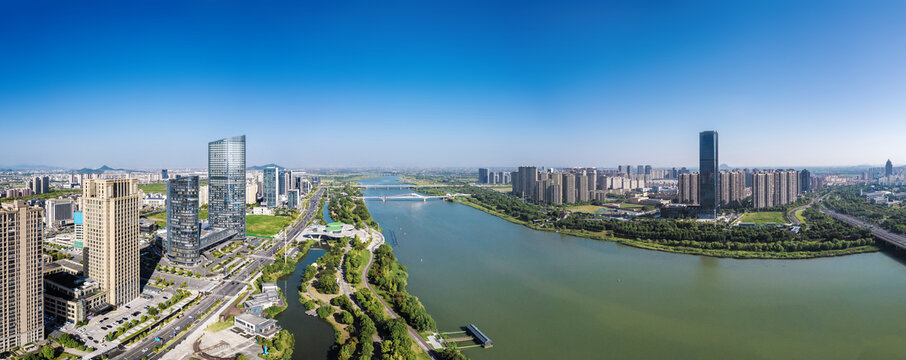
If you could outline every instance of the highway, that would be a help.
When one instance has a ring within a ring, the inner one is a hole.
[[[832,210],[821,207],[819,208],[821,212],[827,214],[836,219],[847,223],[854,226],[869,228],[874,236],[899,248],[906,250],[906,236],[893,233],[884,229],[879,226],[861,220],[855,217],[838,213]]]
[[[283,244],[283,242],[277,241],[269,248],[259,253],[252,262],[232,277],[224,280],[216,286],[210,295],[206,296],[198,303],[185,312],[182,318],[175,320],[149,335],[139,343],[125,350],[114,349],[106,353],[110,359],[140,359],[144,357],[150,360],[159,359],[165,355],[167,350],[155,353],[151,350],[161,343],[154,340],[159,337],[162,342],[166,342],[175,335],[194,323],[202,323],[213,316],[218,316],[217,311],[212,311],[202,319],[197,318],[206,310],[212,307],[217,300],[231,297],[239,294],[246,285],[248,280],[255,270],[274,261],[273,257]],[[302,219],[287,232],[288,239],[292,239],[299,234],[312,219],[320,209],[317,205],[326,188],[319,187],[318,191],[313,195],[309,202]],[[173,345],[183,341],[189,332],[179,335]]]

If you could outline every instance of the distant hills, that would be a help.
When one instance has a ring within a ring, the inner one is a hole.
[[[84,168],[75,171],[75,172],[80,174],[97,173],[102,173],[106,171],[116,171],[131,172],[135,172],[135,170],[123,169],[118,169],[112,168],[106,165],[104,165],[96,169]]]

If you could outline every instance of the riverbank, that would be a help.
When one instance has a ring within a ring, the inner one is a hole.
[[[806,259],[842,256],[865,253],[878,252],[879,248],[872,245],[868,245],[842,249],[815,251],[776,252],[761,252],[738,250],[714,249],[706,249],[691,247],[660,245],[653,240],[631,239],[612,236],[605,232],[598,233],[581,230],[547,228],[538,226],[516,218],[496,210],[491,209],[467,197],[450,200],[476,209],[514,223],[539,231],[552,232],[597,240],[614,242],[638,248],[665,252],[725,258],[746,259]]]

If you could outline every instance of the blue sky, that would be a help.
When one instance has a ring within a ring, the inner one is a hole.
[[[91,2],[6,1],[0,4],[0,165],[41,164],[69,167],[193,167],[206,165],[206,142],[223,137],[247,134],[249,165],[274,163],[294,167],[400,166],[611,166],[644,163],[660,166],[694,166],[697,161],[697,131],[715,129],[721,136],[721,162],[736,166],[825,166],[906,162],[906,20],[906,2],[898,1],[627,1],[623,2],[581,1],[202,1],[106,1]]]

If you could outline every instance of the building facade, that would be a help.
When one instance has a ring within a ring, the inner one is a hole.
[[[718,133],[715,131],[705,131],[700,133],[699,189],[700,209],[700,214],[702,218],[716,218],[719,205],[719,177],[718,168],[719,164],[718,143]]]
[[[738,170],[728,171],[724,170],[719,172],[720,176],[720,206],[726,206],[738,204],[747,197],[746,184],[746,175],[744,171]]]
[[[241,135],[209,142],[208,165],[209,193],[209,222],[212,227],[236,230],[240,234],[245,234],[246,186],[246,145],[245,136]]]
[[[44,327],[43,323],[44,303],[43,270],[42,255],[43,237],[42,208],[28,206],[22,200],[3,204],[0,208],[0,253],[5,255],[0,257],[0,321],[0,353],[19,346],[44,339]]]
[[[699,173],[696,172],[692,173],[678,174],[678,196],[677,198],[679,203],[697,205],[699,204]]]
[[[52,228],[59,228],[62,224],[73,220],[73,215],[75,206],[73,200],[63,199],[50,199],[45,202],[45,226]]]
[[[274,167],[266,167],[263,171],[263,179],[262,183],[263,187],[263,206],[270,208],[275,208],[279,206],[280,193],[279,189],[280,179],[280,172],[278,168]]]
[[[109,180],[93,179],[87,181],[83,189],[82,201],[84,238],[87,246],[87,256],[84,260],[87,276],[98,283],[106,295],[106,303],[115,306],[120,306],[139,296],[139,212],[141,205],[137,179],[119,179]]]
[[[199,176],[186,176],[168,180],[167,190],[167,239],[165,247],[167,256],[170,261],[186,266],[195,266],[200,260],[200,236],[201,230],[199,220]]]
[[[754,208],[767,208],[786,205],[796,201],[801,190],[799,172],[795,170],[778,170],[776,171],[760,171],[753,174],[752,200]]]

